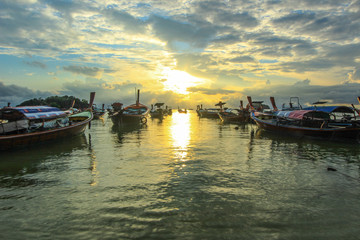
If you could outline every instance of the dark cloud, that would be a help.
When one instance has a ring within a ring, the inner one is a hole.
[[[112,8],[109,8],[103,11],[103,12],[106,17],[111,24],[119,25],[123,26],[125,30],[131,33],[143,33],[146,31],[146,27],[147,23],[146,22],[139,19],[124,11],[120,11]]]
[[[26,87],[22,87],[14,84],[9,85],[5,85],[4,83],[0,81],[0,104],[5,106],[9,101],[12,105],[13,106],[19,104],[24,101],[27,100],[34,98],[44,98],[53,94],[53,93],[47,91],[43,91],[33,90]]]
[[[283,71],[288,72],[294,72],[301,73],[315,71],[324,70],[332,68],[332,67],[336,66],[336,62],[329,59],[323,58],[317,58],[309,60],[303,61],[285,62],[278,65]]]
[[[9,1],[2,1],[0,4],[0,14],[7,17],[0,17],[0,44],[6,48],[16,48],[23,49],[30,52],[46,50],[60,51],[62,46],[66,45],[69,39],[68,36],[69,31],[67,31],[58,20],[43,13],[39,7],[40,6],[23,3],[20,5],[15,2]],[[56,29],[56,31],[52,30]]]
[[[301,11],[296,11],[298,12],[293,12],[279,18],[272,20],[272,23],[275,25],[283,27],[291,27],[295,25],[296,26],[300,24],[304,25],[309,23],[313,22],[316,17],[315,12],[305,11],[307,12]]]
[[[320,6],[324,7],[328,2],[328,6],[334,7],[332,12],[330,8],[328,11],[316,11],[316,6],[320,2],[311,2],[314,11],[304,11],[304,10],[292,12],[279,18],[272,20],[273,26],[287,30],[294,34],[312,37],[315,37],[320,40],[326,40],[339,41],[351,38],[356,38],[360,33],[360,23],[358,14],[351,12],[344,12],[341,14],[332,14],[338,11],[338,3],[333,2],[329,4],[329,1],[321,1],[325,3]]]
[[[43,63],[38,61],[34,61],[30,62],[28,61],[24,61],[24,63],[30,66],[35,67],[41,68],[44,69],[47,67],[46,64]]]
[[[252,96],[253,100],[263,100],[269,102],[269,97],[273,96],[277,99],[278,105],[286,102],[288,104],[290,97],[299,97],[302,104],[310,104],[319,100],[330,99],[335,103],[345,103],[350,104],[352,103],[357,104],[357,98],[360,94],[360,83],[347,83],[329,86],[312,85],[310,80],[307,79],[302,81],[297,82],[292,85],[268,85],[265,87],[254,89],[248,88],[241,92],[245,96]]]
[[[218,21],[218,23],[225,24],[239,25],[243,28],[253,28],[257,26],[258,26],[259,23],[258,20],[249,13],[248,12],[238,13],[233,14],[229,12],[224,12],[226,11],[219,13],[216,17],[216,21]]]
[[[240,57],[236,57],[229,60],[230,62],[241,63],[252,62],[256,62],[254,58],[250,56],[238,56]]]
[[[201,93],[207,95],[214,95],[221,94],[223,95],[235,93],[237,91],[221,89],[205,88],[195,87],[191,87],[186,90],[193,93],[196,92]]]
[[[67,66],[63,67],[63,70],[67,71],[72,73],[85,75],[87,76],[94,77],[98,75],[98,74],[102,72],[102,69],[100,69],[96,67],[77,66],[76,66],[72,65],[73,66]]]
[[[153,15],[150,19],[155,35],[167,43],[169,47],[175,50],[183,48],[187,49],[196,48],[202,48],[206,47],[209,42],[216,34],[216,30],[212,28],[208,27],[198,27],[189,23],[177,21],[173,19],[166,18],[159,16]]]
[[[63,84],[62,89],[60,93],[64,95],[72,95],[81,98],[88,99],[90,92],[96,92],[96,102],[99,102],[109,104],[120,100],[124,103],[130,104],[134,99],[135,89],[140,89],[143,85],[129,82],[124,82],[119,84],[115,84],[109,83],[101,79],[88,78],[84,81],[79,81],[67,82]]]

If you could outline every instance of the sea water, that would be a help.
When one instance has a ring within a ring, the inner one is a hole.
[[[360,156],[359,144],[280,136],[260,131],[254,124],[223,124],[217,119],[199,118],[194,110],[187,113],[176,113],[161,120],[148,118],[147,125],[115,127],[108,117],[92,121],[91,127],[80,136],[14,151],[0,153],[0,239],[252,239],[360,239],[360,180],[359,176]]]

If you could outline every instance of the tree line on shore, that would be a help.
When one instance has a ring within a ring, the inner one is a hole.
[[[51,96],[44,99],[42,98],[35,98],[28,100],[25,101],[18,105],[19,106],[41,106],[45,105],[55,107],[62,109],[67,109],[71,108],[73,104],[74,100],[75,100],[74,106],[73,107],[76,108],[81,109],[88,108],[89,104],[87,100],[83,99],[81,100],[72,96],[68,96],[66,95],[64,96]]]

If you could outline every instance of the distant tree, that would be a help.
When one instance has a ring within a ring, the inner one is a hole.
[[[89,107],[89,104],[87,100],[81,100],[72,96],[68,96],[66,95],[64,96],[52,96],[45,98],[47,99],[37,98],[31,99],[23,102],[19,105],[17,106],[32,106],[45,105],[50,106],[57,107],[61,109],[67,109],[71,107],[75,99],[75,103],[73,107],[76,108],[83,109]]]
[[[17,106],[33,106],[42,105],[46,104],[44,99],[40,98],[36,98],[32,99],[25,101],[19,105]]]

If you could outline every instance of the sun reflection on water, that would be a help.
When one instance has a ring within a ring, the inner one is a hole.
[[[188,155],[188,148],[191,137],[191,133],[190,114],[187,114],[175,112],[172,116],[172,120],[170,128],[172,143],[173,146],[175,151],[175,156],[178,160],[182,161],[186,161],[186,159]]]

